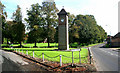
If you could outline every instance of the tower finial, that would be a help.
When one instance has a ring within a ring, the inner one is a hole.
[[[64,10],[64,6],[62,6],[63,8]]]

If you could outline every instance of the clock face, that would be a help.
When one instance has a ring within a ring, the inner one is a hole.
[[[64,19],[62,17],[61,22],[64,22]]]

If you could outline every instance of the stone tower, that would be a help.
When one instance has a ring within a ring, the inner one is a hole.
[[[58,29],[58,49],[61,50],[69,50],[69,40],[68,35],[69,37],[68,32],[68,17],[67,13],[64,8],[58,13],[58,24],[59,22]]]

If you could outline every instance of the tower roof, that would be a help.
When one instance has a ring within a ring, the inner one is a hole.
[[[64,8],[57,14],[60,15],[67,15],[67,13]]]

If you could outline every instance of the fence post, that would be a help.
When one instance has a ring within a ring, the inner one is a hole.
[[[19,48],[19,52],[20,54],[20,50]]]
[[[23,53],[23,48],[22,50],[22,55]]]
[[[72,67],[74,62],[73,57],[73,50],[72,52]]]
[[[28,49],[26,52],[26,53],[28,57]]]
[[[17,48],[16,51],[17,53]]]
[[[34,57],[34,50],[33,52],[33,59]]]
[[[80,53],[80,49],[79,52],[79,61],[81,65],[81,60]]]
[[[90,59],[89,57],[90,61],[90,65],[91,63],[91,56],[90,47],[88,47],[89,55]]]
[[[42,53],[42,58],[44,63],[44,53]]]
[[[11,48],[12,50],[12,47]]]
[[[62,66],[62,55],[60,55],[60,66]]]

